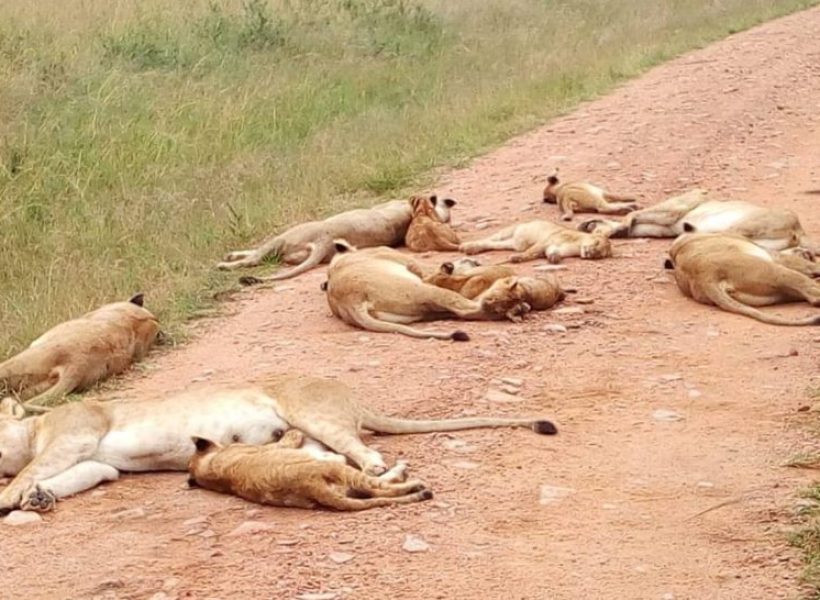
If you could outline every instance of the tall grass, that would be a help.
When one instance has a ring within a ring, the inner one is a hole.
[[[295,221],[405,193],[410,186],[426,184],[424,174],[437,165],[454,164],[680,52],[765,20],[815,3],[809,0],[674,0],[272,0],[218,1],[184,0],[4,0],[0,5],[0,357],[17,349],[47,327],[98,304],[142,290],[166,323],[178,323],[215,290],[235,277],[213,272],[212,264],[224,251],[246,244]]]

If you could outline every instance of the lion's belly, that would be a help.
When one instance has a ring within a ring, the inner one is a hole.
[[[271,407],[240,405],[229,411],[222,410],[208,411],[205,405],[182,414],[155,414],[145,419],[118,424],[102,439],[94,459],[124,471],[185,470],[194,448],[191,438],[196,436],[227,444],[236,441],[252,444],[262,444],[272,442],[275,431],[287,429],[287,423],[280,418]]]
[[[698,233],[721,233],[729,230],[747,218],[750,212],[750,206],[743,202],[722,202],[716,205],[711,203],[702,205],[689,212],[678,224],[680,228],[679,234],[683,232],[683,223],[691,224]]]

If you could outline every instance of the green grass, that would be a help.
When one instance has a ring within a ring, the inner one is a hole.
[[[433,167],[457,164],[670,57],[763,21],[816,3],[808,0],[672,0],[341,0],[248,0],[244,2],[185,0],[4,0],[0,5],[0,341],[0,357],[16,351],[49,326],[102,303],[145,290],[148,303],[172,329],[237,276],[213,272],[212,265],[227,250],[245,246],[293,222],[392,197],[429,184]]]

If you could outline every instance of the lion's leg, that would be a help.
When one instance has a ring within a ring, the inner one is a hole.
[[[544,254],[545,254],[548,261],[553,264],[560,263],[564,258],[578,256],[580,252],[579,244],[575,243],[563,243],[561,244],[552,244],[546,247]]]
[[[53,441],[32,460],[12,481],[0,494],[0,514],[4,513],[19,507],[24,494],[38,482],[56,477],[79,463],[91,458],[96,451],[99,441],[99,437],[92,435],[71,435],[67,434]]]
[[[21,505],[22,510],[32,510],[45,512],[53,509],[56,501],[95,487],[103,482],[116,480],[119,476],[119,470],[109,465],[92,460],[88,460],[79,463],[53,477],[37,482],[23,494]]]
[[[800,255],[795,253],[782,253],[775,255],[775,261],[782,266],[803,274],[809,277],[816,278],[820,277],[820,263],[807,259]]]
[[[258,266],[270,255],[276,254],[281,246],[278,238],[275,238],[255,249],[251,250],[232,252],[225,256],[224,260],[216,265],[218,270],[233,270],[243,268]]]
[[[797,299],[803,299],[813,306],[820,306],[820,285],[813,279],[803,274],[776,264],[778,272],[777,281],[778,287],[791,297]]]
[[[517,263],[534,260],[544,257],[547,249],[546,245],[542,243],[538,243],[531,246],[522,252],[513,254],[509,257],[510,262]]]
[[[558,204],[561,212],[561,219],[565,221],[571,221],[574,215],[574,203],[570,199],[566,199],[562,196],[559,200]]]
[[[234,262],[246,258],[250,256],[254,253],[254,250],[244,250],[242,251],[234,251],[229,253],[224,256],[223,261],[228,262]]]
[[[492,250],[515,250],[514,231],[517,226],[510,226],[486,238],[469,242],[461,243],[460,250],[467,254],[475,254]]]
[[[637,210],[638,206],[634,203],[626,202],[606,202],[598,207],[598,212],[604,214],[624,215]]]
[[[82,382],[82,376],[77,369],[59,367],[57,370],[57,381],[49,388],[45,391],[27,400],[24,406],[50,406],[55,404],[65,396],[75,390]]]

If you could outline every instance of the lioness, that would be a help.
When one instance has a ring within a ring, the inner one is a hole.
[[[428,197],[418,196],[411,198],[411,206],[414,213],[405,238],[405,244],[412,252],[441,251],[449,251],[458,250],[460,241],[457,234],[449,224],[443,221],[436,209],[437,205],[437,199],[435,195]],[[453,200],[444,200],[455,204]]]
[[[253,250],[235,251],[226,255],[223,262],[218,263],[217,268],[227,270],[258,266],[269,256],[278,256],[284,264],[297,265],[293,268],[267,277],[245,277],[242,281],[247,284],[294,277],[330,260],[334,253],[334,240],[342,237],[358,247],[397,246],[403,244],[413,213],[410,202],[397,200],[384,203],[368,209],[355,209],[338,214],[321,221],[313,221],[297,225],[269,240]],[[441,202],[431,200],[441,221],[445,223],[450,221],[450,209],[456,202],[447,198]]]
[[[460,247],[461,251],[469,255],[491,250],[514,250],[518,252],[509,257],[510,262],[515,263],[534,260],[545,256],[550,263],[558,263],[564,258],[578,256],[584,259],[598,259],[612,256],[611,244],[607,235],[580,232],[545,220],[538,220],[510,226],[485,239],[463,243]]]
[[[672,238],[684,233],[726,233],[740,235],[769,250],[782,250],[794,247],[803,247],[817,254],[818,249],[807,237],[795,213],[787,209],[762,207],[748,202],[735,200],[710,200],[705,190],[697,188],[650,207],[630,213],[623,222],[600,219],[589,219],[578,225],[579,230],[587,232],[598,232],[611,237],[628,237],[632,238],[649,237]]]
[[[494,317],[483,309],[480,299],[470,300],[455,292],[425,283],[421,266],[410,257],[395,250],[386,247],[357,250],[339,239],[337,253],[331,262],[325,287],[329,305],[333,314],[344,322],[370,331],[399,333],[413,337],[468,341],[470,336],[461,331],[449,333],[415,329],[408,323],[452,317],[471,320],[484,320]]]
[[[543,202],[557,205],[561,212],[561,218],[565,221],[571,221],[575,212],[611,214],[621,215],[637,210],[639,207],[634,197],[618,195],[606,191],[594,185],[584,182],[572,182],[560,183],[557,168],[554,173],[548,177],[546,186],[543,192]]]
[[[515,276],[515,271],[510,267],[503,265],[482,265],[471,259],[460,259],[456,261],[442,263],[437,271],[423,278],[424,282],[457,292],[469,299],[474,299],[490,288],[495,281],[508,277]]]
[[[313,439],[349,459],[368,474],[378,475],[388,470],[380,454],[362,443],[358,432],[363,429],[381,433],[416,433],[488,427],[528,427],[541,434],[555,434],[557,429],[550,421],[521,418],[468,418],[444,420],[410,420],[380,415],[360,405],[346,385],[338,381],[313,377],[281,376],[242,386],[193,390],[165,399],[102,402],[88,401],[64,404],[43,415],[21,418],[23,413],[17,400],[7,399],[0,403],[0,477],[14,476],[13,480],[0,494],[0,514],[19,507],[43,511],[53,509],[56,499],[72,495],[118,477],[120,471],[186,470],[195,448],[191,440],[195,436],[225,444],[231,443],[264,444],[280,439],[284,431],[291,427],[301,430]]]
[[[745,315],[766,323],[777,325],[820,325],[820,315],[798,319],[789,319],[765,313],[753,307],[803,300],[814,306],[820,306],[820,284],[803,274],[779,262],[770,252],[742,236],[719,234],[684,234],[677,238],[671,246],[665,267],[673,270],[676,281],[683,294],[705,304],[713,304],[727,311]]]
[[[159,330],[159,324],[153,314],[143,307],[144,295],[139,293],[126,302],[118,302],[105,305],[80,317],[57,325],[32,342],[28,348],[0,364],[0,395],[11,393],[33,405],[53,403],[69,393],[85,389],[98,382],[128,369],[132,363],[142,359],[154,341]]]
[[[318,459],[300,448],[305,437],[296,429],[287,432],[279,442],[262,446],[242,444],[233,444],[226,446],[198,437],[193,438],[196,450],[189,463],[190,485],[224,493],[230,493],[251,501],[269,505],[305,508],[325,507],[345,511],[362,510],[382,506],[411,503],[431,499],[433,494],[422,482],[415,480],[398,482],[368,475],[347,465]]]

